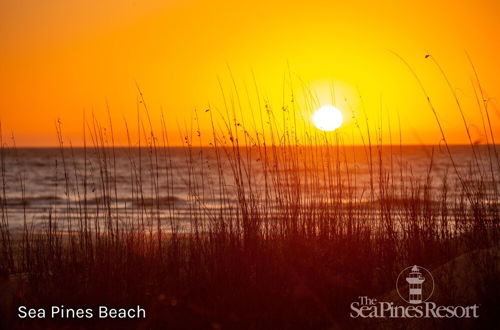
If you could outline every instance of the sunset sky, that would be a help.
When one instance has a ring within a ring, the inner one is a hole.
[[[437,67],[423,55],[431,53],[447,73],[464,107],[474,140],[485,142],[479,129],[482,125],[471,83],[473,74],[465,52],[469,53],[477,69],[487,96],[494,98],[500,96],[500,2],[495,0],[471,1],[333,1],[280,1],[185,0],[181,1],[137,0],[0,0],[0,115],[4,136],[14,133],[17,144],[27,146],[47,146],[57,144],[54,123],[60,117],[65,135],[77,144],[81,143],[83,110],[105,118],[107,101],[115,119],[121,123],[125,119],[133,121],[136,113],[137,83],[144,94],[154,119],[158,119],[162,108],[173,131],[191,119],[194,109],[203,110],[209,105],[222,108],[223,102],[218,81],[229,91],[232,87],[230,68],[240,89],[254,85],[253,72],[262,98],[266,97],[275,108],[282,104],[284,76],[292,77],[292,86],[300,91],[306,86],[318,95],[319,103],[330,103],[329,88],[334,85],[337,105],[350,119],[349,106],[357,113],[361,105],[358,93],[362,96],[370,123],[375,127],[380,122],[381,108],[383,119],[400,117],[404,142],[439,144],[437,127],[423,95],[411,73],[392,51],[406,59],[420,77],[435,104],[451,143],[467,143],[461,119],[453,98]],[[490,107],[492,120],[500,122],[498,102],[493,99]],[[209,128],[208,121],[201,118],[202,131]],[[122,124],[116,126],[117,134],[123,135]],[[347,120],[344,130],[353,125]]]

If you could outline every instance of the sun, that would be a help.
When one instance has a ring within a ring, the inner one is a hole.
[[[343,122],[343,116],[341,111],[335,107],[331,105],[324,105],[314,112],[312,116],[312,121],[315,126],[319,129],[323,131],[333,131],[340,127]]]

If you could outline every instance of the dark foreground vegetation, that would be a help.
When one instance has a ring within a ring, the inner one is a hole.
[[[5,191],[8,184],[7,157],[16,157],[17,150],[2,142],[1,165],[3,184],[0,259],[0,326],[7,329],[88,328],[191,329],[347,329],[352,328],[487,329],[498,323],[499,161],[486,102],[478,102],[478,109],[484,116],[485,146],[469,145],[471,160],[456,159],[443,133],[441,147],[428,148],[427,170],[416,176],[402,152],[401,141],[383,141],[367,129],[358,127],[366,143],[355,151],[344,143],[341,135],[305,132],[299,134],[292,107],[255,113],[254,122],[237,121],[238,103],[234,99],[223,121],[223,130],[214,128],[210,148],[195,148],[201,137],[195,126],[185,137],[183,177],[189,203],[187,227],[181,227],[174,198],[176,173],[165,127],[157,136],[148,125],[149,114],[139,121],[140,138],[125,149],[114,148],[112,127],[107,131],[92,119],[85,130],[91,146],[76,150],[62,143],[55,174],[62,179],[60,188],[68,198],[63,212],[48,210],[42,229],[33,225],[33,220],[25,217],[22,230],[12,231],[9,225],[10,208]],[[436,284],[433,302],[448,305],[480,304],[480,319],[364,320],[349,318],[350,304],[362,295],[404,304],[394,292],[396,278],[401,270],[416,263],[432,271]],[[100,306],[131,307],[140,305],[147,310],[147,318],[139,320],[19,320],[16,316],[19,304],[37,308],[55,305],[91,308]],[[130,190],[136,212],[124,217],[128,209],[119,203],[116,175],[118,153],[127,153]],[[447,159],[445,168],[435,173],[434,163],[437,153]],[[22,200],[27,186],[20,170],[16,178]],[[207,199],[216,200],[218,207],[207,207]],[[76,162],[75,151],[85,158],[81,163]],[[212,117],[213,109],[207,110],[206,115]]]

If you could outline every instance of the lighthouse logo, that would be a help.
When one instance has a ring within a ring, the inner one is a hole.
[[[396,290],[400,297],[407,304],[401,304],[383,299],[366,296],[358,296],[357,301],[353,301],[350,306],[350,318],[387,318],[391,319],[396,318],[479,318],[479,305],[475,304],[466,306],[458,305],[439,305],[435,302],[430,300],[434,292],[434,278],[429,270],[421,266],[415,265],[404,268],[399,274],[396,280]]]
[[[432,295],[434,291],[434,280],[430,271],[421,266],[413,265],[415,266],[410,266],[404,269],[400,272],[396,281],[396,288],[399,295],[403,300],[410,304],[420,304],[428,300]],[[402,289],[407,285],[407,290]]]

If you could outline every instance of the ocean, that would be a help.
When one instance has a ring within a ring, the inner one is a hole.
[[[193,231],[193,220],[202,223],[216,220],[224,216],[241,217],[246,213],[264,215],[269,218],[286,208],[295,208],[295,216],[303,216],[315,207],[338,209],[340,204],[368,205],[389,196],[395,201],[421,189],[423,198],[437,202],[442,201],[443,184],[448,187],[446,198],[451,200],[463,197],[463,186],[479,182],[488,196],[485,202],[498,203],[498,196],[494,191],[500,174],[494,146],[467,146],[450,146],[451,157],[444,146],[390,146],[366,148],[362,147],[291,147],[189,148],[185,147],[152,149],[146,148],[22,148],[2,150],[2,191],[1,196],[2,218],[12,230],[19,230],[27,226],[36,231],[44,230],[50,221],[58,221],[60,230],[74,230],[82,217],[90,221],[100,220],[99,228],[103,229],[109,219],[128,225],[144,223],[152,228],[160,225],[165,231]],[[374,210],[365,216],[376,218],[378,213]]]

